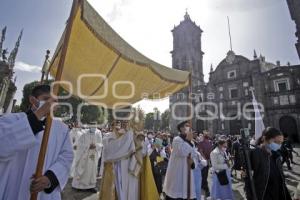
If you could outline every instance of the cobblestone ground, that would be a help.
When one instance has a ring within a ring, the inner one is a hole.
[[[291,165],[293,166],[291,171],[287,170],[287,168],[285,164],[284,166],[284,171],[286,178],[287,186],[292,195],[297,185],[300,181],[300,157],[294,154],[294,160],[296,164]],[[70,179],[66,187],[62,193],[62,199],[65,200],[97,200],[97,195],[92,193],[86,192],[80,192],[72,189],[71,186],[71,179]],[[234,177],[232,181],[233,185],[233,189],[235,196],[235,200],[241,200],[245,199],[244,193],[243,190],[243,183],[240,178],[240,174],[237,174],[237,177]],[[298,145],[295,149],[299,154],[300,156],[300,145]],[[211,178],[209,176],[209,184],[210,182]],[[98,186],[100,181],[101,180],[98,180]]]
[[[84,192],[76,190],[75,190],[71,187],[72,179],[72,178],[70,178],[63,192],[62,193],[62,200],[82,200],[88,197],[93,196],[94,193],[88,192]],[[100,183],[100,179],[98,179],[97,182],[97,188],[99,188]],[[97,199],[96,197],[95,199]]]

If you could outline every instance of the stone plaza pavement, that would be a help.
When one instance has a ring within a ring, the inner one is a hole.
[[[292,165],[292,169],[291,171],[287,170],[286,164],[284,164],[284,171],[286,178],[286,182],[288,186],[289,191],[290,191],[292,195],[297,185],[300,181],[300,157],[293,153],[294,157],[295,164]],[[75,190],[71,188],[71,179],[70,179],[67,185],[62,194],[62,199],[65,200],[97,200],[97,194],[95,194],[87,192],[80,192]],[[233,186],[233,190],[235,195],[235,200],[241,200],[245,199],[243,188],[244,185],[240,178],[240,174],[236,174],[238,175],[232,179]],[[299,153],[300,156],[300,145],[296,145],[298,147],[294,149]],[[212,179],[209,176],[209,183],[211,184],[210,180]],[[98,185],[100,181],[101,180],[98,180]]]

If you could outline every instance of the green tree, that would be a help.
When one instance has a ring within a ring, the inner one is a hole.
[[[145,129],[147,129],[155,131],[161,130],[161,114],[159,110],[157,109],[159,108],[155,108],[154,107],[153,112],[147,113],[145,117]]]
[[[98,122],[96,123],[101,124],[105,122],[106,120],[106,116],[104,111],[101,107],[93,105],[82,106],[82,111],[80,116],[81,118],[81,122],[87,124],[93,122]]]
[[[154,115],[154,123],[153,128],[154,126],[154,131],[162,130],[161,129],[161,114],[159,110],[157,110],[159,109],[155,107],[153,110],[154,112],[153,111]]]
[[[22,112],[21,111],[20,105],[15,105],[12,111],[14,113]]]
[[[164,111],[161,115],[161,129],[164,130],[169,130],[170,113],[170,110],[168,109]]]
[[[147,113],[145,117],[145,129],[152,130],[154,129],[154,113],[152,112],[148,113]]]

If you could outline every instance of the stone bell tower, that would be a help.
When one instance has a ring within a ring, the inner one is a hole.
[[[191,72],[192,76],[192,93],[197,93],[200,87],[204,83],[203,66],[203,54],[201,46],[201,36],[203,31],[201,29],[194,21],[192,21],[188,13],[186,12],[184,19],[179,25],[174,27],[172,31],[173,35],[173,51],[171,51],[172,57],[172,67],[176,69],[187,71]],[[170,108],[171,112],[170,123],[171,133],[177,133],[176,127],[177,123],[181,120],[172,115],[172,109],[176,116],[185,117],[188,115],[188,105],[182,105],[174,106],[179,102],[189,102],[187,96],[188,92],[188,88],[186,88],[176,93],[170,97]]]

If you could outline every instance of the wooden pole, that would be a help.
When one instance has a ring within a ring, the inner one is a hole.
[[[80,4],[81,0],[73,0],[72,8],[71,11],[67,26],[66,27],[66,34],[65,36],[61,54],[55,79],[55,81],[60,81],[62,76],[63,68],[65,61],[67,50],[68,45],[70,37],[74,19],[78,9],[79,9]],[[50,114],[47,115],[47,116],[45,128],[43,136],[39,154],[38,161],[36,168],[35,177],[36,178],[43,176],[43,169],[48,143],[52,121]],[[59,85],[55,84],[53,90],[54,95],[58,95]],[[37,200],[38,193],[32,193],[30,199],[33,200]]]
[[[191,167],[189,163],[189,161],[191,158],[191,154],[189,154],[187,158],[188,167],[187,171],[188,169],[187,182],[187,200],[190,200],[191,181]],[[188,98],[187,96],[188,100],[188,101],[190,105],[189,106],[188,112],[188,116],[191,116],[192,110],[191,111],[192,107],[192,98],[190,98],[190,96],[192,92],[192,75],[190,71],[189,78],[189,79]],[[192,116],[189,120],[189,123],[192,128]]]

